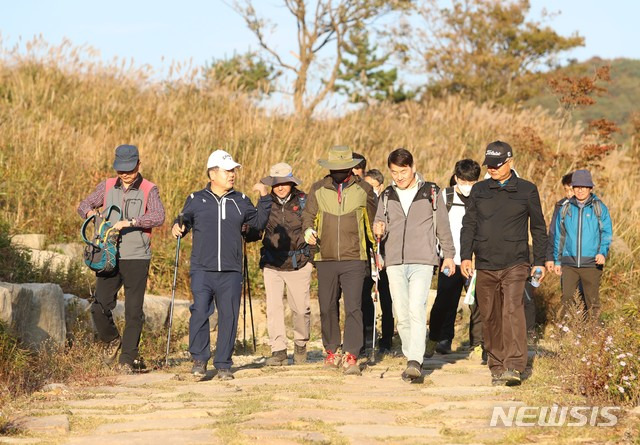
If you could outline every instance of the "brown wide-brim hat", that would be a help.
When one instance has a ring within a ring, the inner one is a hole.
[[[352,168],[360,163],[362,159],[354,159],[352,151],[348,146],[335,146],[329,149],[328,159],[321,159],[317,161],[319,165],[330,170],[342,170]]]
[[[298,178],[294,177],[292,172],[292,168],[289,164],[285,163],[279,163],[274,165],[270,169],[270,175],[260,180],[260,182],[268,186],[274,187],[274,186],[285,183],[294,183],[295,185],[299,185],[302,183]]]

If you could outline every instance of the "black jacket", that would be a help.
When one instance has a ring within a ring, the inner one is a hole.
[[[502,270],[518,264],[530,263],[528,240],[528,230],[529,222],[533,241],[534,265],[544,266],[547,243],[546,228],[537,187],[532,183],[516,176],[512,170],[512,175],[505,186],[501,187],[497,181],[489,178],[474,185],[471,192],[467,209],[462,222],[461,239],[461,260],[468,260],[472,259],[472,254],[476,255],[475,268],[482,270]]]
[[[214,271],[232,271],[241,272],[243,256],[241,231],[243,223],[260,230],[265,228],[271,208],[272,198],[268,195],[259,199],[256,208],[248,197],[238,191],[232,190],[220,197],[211,192],[209,183],[204,189],[190,194],[186,201],[182,212],[185,216],[185,225],[188,231],[193,230],[193,246],[191,256],[191,271],[197,270]]]

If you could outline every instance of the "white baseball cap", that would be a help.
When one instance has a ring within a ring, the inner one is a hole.
[[[218,167],[224,170],[231,170],[237,167],[241,167],[241,165],[234,161],[230,154],[223,150],[217,150],[212,152],[208,159],[207,166],[208,169]]]

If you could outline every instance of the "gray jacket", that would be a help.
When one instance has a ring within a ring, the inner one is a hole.
[[[434,235],[434,213],[431,197],[433,186],[437,194],[438,187],[433,183],[426,182],[418,174],[418,190],[406,216],[402,208],[395,186],[389,186],[380,196],[376,214],[375,222],[385,222],[386,230],[382,242],[382,252],[386,266],[406,264],[440,265],[440,259],[437,252],[436,241],[436,233],[445,258],[452,258],[456,256],[445,202],[441,193],[436,197],[437,208],[435,212],[436,218],[436,230]]]

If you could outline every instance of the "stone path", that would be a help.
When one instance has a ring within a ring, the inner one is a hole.
[[[425,363],[423,383],[410,384],[401,380],[400,375],[405,363],[403,359],[388,356],[364,370],[362,376],[344,376],[340,371],[322,368],[320,351],[310,353],[312,362],[306,365],[275,368],[260,367],[263,358],[244,356],[236,357],[235,380],[226,382],[218,381],[211,371],[203,381],[194,380],[188,373],[191,365],[185,361],[166,371],[156,371],[145,374],[119,376],[104,386],[85,388],[54,387],[48,392],[41,393],[37,405],[22,422],[30,428],[27,435],[1,439],[3,443],[72,444],[165,444],[258,443],[281,444],[318,443],[354,444],[392,443],[397,444],[493,443],[510,442],[511,428],[489,428],[493,407],[520,405],[518,389],[491,386],[488,369],[480,365],[478,357],[468,358],[467,353],[455,353],[447,356],[437,355]]]

